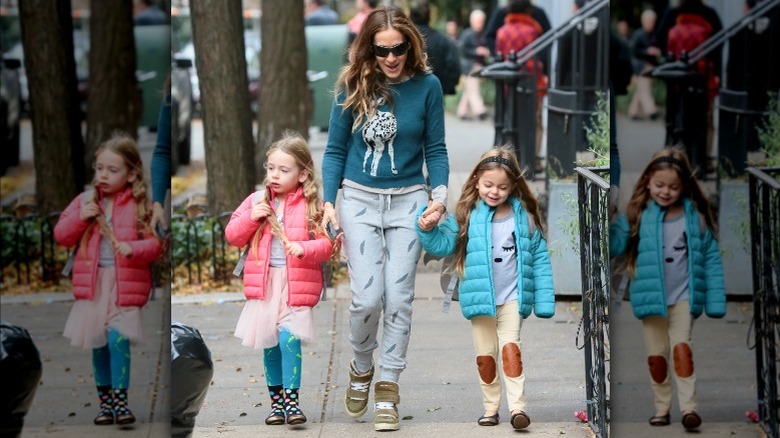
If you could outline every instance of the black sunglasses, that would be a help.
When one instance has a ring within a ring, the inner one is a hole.
[[[391,47],[387,47],[379,45],[372,45],[374,55],[383,58],[387,57],[391,53],[397,57],[402,56],[406,54],[410,47],[409,42],[403,42]]]

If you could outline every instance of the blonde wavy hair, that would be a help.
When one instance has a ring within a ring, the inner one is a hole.
[[[148,207],[148,201],[144,170],[139,151],[135,142],[129,134],[119,131],[115,131],[108,140],[99,145],[95,153],[95,158],[105,151],[110,151],[122,157],[125,165],[129,171],[134,171],[136,176],[133,182],[127,182],[131,187],[131,192],[135,202],[135,210],[136,230],[146,235],[154,235],[150,225],[151,212]],[[92,222],[82,236],[81,245],[84,249],[94,229],[96,222],[104,234],[113,241],[114,236],[101,213],[96,221]],[[94,189],[91,201],[99,205],[101,197],[99,190]],[[98,184],[96,173],[93,179],[93,187]]]
[[[477,165],[471,172],[463,186],[461,196],[456,204],[455,218],[459,228],[454,254],[454,270],[462,278],[465,268],[466,249],[468,241],[468,227],[471,213],[480,199],[477,183],[482,174],[488,170],[503,169],[512,183],[509,196],[520,200],[527,212],[531,214],[538,229],[543,232],[539,203],[524,177],[519,171],[520,167],[513,150],[510,146],[505,145],[489,150],[481,156]],[[493,157],[501,158],[509,162],[510,166],[494,161],[482,162],[486,159]]]
[[[303,196],[306,202],[307,230],[312,237],[327,235],[321,224],[323,215],[322,202],[319,194],[320,188],[310,150],[305,139],[297,131],[287,130],[283,132],[282,137],[271,145],[266,154],[266,158],[278,150],[294,158],[296,164],[300,171],[304,171],[308,174],[302,185]],[[285,242],[289,241],[275,216],[270,215],[266,218],[274,236]],[[254,251],[255,261],[259,263],[258,250],[258,245],[262,231],[263,226],[254,233],[251,245]],[[331,258],[337,257],[341,250],[334,241],[334,250]],[[270,198],[267,190],[265,195],[261,201],[270,204]],[[269,183],[266,178],[265,184]]]
[[[367,17],[360,32],[350,47],[348,54],[349,62],[340,71],[335,90],[337,94],[343,91],[346,97],[343,106],[343,110],[350,109],[354,115],[353,132],[366,120],[373,116],[377,110],[375,103],[380,97],[393,108],[393,102],[391,90],[373,52],[374,37],[377,33],[390,29],[400,32],[410,45],[403,69],[403,75],[426,74],[431,72],[424,46],[423,38],[411,20],[397,7],[378,7]]]
[[[685,152],[676,148],[665,148],[653,155],[653,156],[642,172],[634,187],[630,200],[627,206],[626,215],[630,230],[626,251],[627,261],[627,269],[631,276],[635,275],[636,262],[638,254],[639,236],[639,231],[642,213],[647,206],[651,198],[648,186],[651,178],[656,171],[670,169],[675,170],[682,183],[680,199],[690,198],[698,212],[702,215],[707,226],[717,235],[717,226],[710,210],[710,205],[695,177]],[[670,161],[656,161],[658,158],[668,157]]]

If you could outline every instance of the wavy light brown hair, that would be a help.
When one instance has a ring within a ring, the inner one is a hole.
[[[127,168],[135,172],[136,178],[132,183],[128,182],[131,187],[133,197],[135,201],[136,230],[146,235],[155,235],[150,226],[151,212],[148,208],[148,201],[144,170],[137,145],[131,136],[125,132],[115,131],[108,140],[99,145],[95,153],[95,158],[105,151],[110,151],[122,157]],[[93,221],[82,236],[81,246],[85,248],[97,221]],[[91,200],[99,205],[101,197],[99,190],[94,189]],[[97,185],[97,173],[93,179],[93,186]]]
[[[280,151],[294,158],[299,170],[307,172],[307,177],[302,184],[302,191],[306,203],[307,229],[310,235],[314,236],[327,235],[321,224],[323,215],[322,203],[319,193],[320,188],[310,150],[305,139],[297,131],[287,130],[282,134],[282,138],[273,143],[269,148],[266,154],[266,158],[276,151]],[[276,218],[269,216],[268,220],[273,235],[284,242],[288,240]],[[256,261],[260,260],[257,254],[262,227],[253,235],[252,244]],[[338,256],[340,252],[340,248],[335,241],[332,259]],[[270,197],[267,190],[262,202],[270,203]]]
[[[392,107],[393,101],[390,88],[373,52],[374,37],[379,32],[391,29],[398,31],[410,45],[404,66],[404,74],[411,76],[415,74],[429,74],[430,70],[422,36],[408,17],[397,7],[379,7],[369,14],[356,38],[349,49],[348,58],[350,62],[343,67],[336,82],[336,93],[343,91],[346,97],[342,110],[351,110],[354,115],[353,132],[377,111],[374,102],[381,97]]]
[[[670,169],[675,170],[682,183],[680,199],[687,198],[691,199],[695,207],[705,220],[706,225],[717,236],[717,227],[710,209],[710,205],[695,177],[685,152],[676,148],[665,148],[654,154],[642,172],[634,187],[626,212],[627,219],[630,229],[626,252],[627,260],[627,270],[633,276],[635,272],[639,241],[639,231],[642,213],[651,199],[648,183],[656,171]],[[674,159],[675,163],[665,161],[655,162],[655,160],[662,157],[668,157]]]
[[[472,171],[463,186],[461,196],[456,206],[455,218],[459,228],[454,254],[454,262],[455,272],[462,277],[465,270],[466,247],[468,242],[468,227],[471,213],[480,199],[478,190],[476,186],[479,179],[486,170],[503,169],[512,183],[509,196],[520,200],[527,212],[531,214],[538,229],[543,232],[539,203],[522,174],[519,171],[520,167],[513,150],[510,146],[505,145],[500,147],[489,150],[480,157],[479,163]],[[511,166],[495,162],[481,163],[488,157],[499,157],[508,161]]]

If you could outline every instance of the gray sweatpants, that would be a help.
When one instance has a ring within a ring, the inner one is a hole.
[[[352,297],[350,308],[350,342],[354,353],[357,372],[368,371],[373,361],[373,351],[379,346],[379,381],[397,382],[401,372],[406,366],[406,355],[411,329],[416,267],[421,253],[421,246],[415,230],[415,217],[417,210],[428,202],[427,192],[420,190],[401,195],[382,195],[344,186],[339,211],[339,221],[344,230],[344,246],[348,264]],[[377,339],[378,326],[381,320],[383,324],[383,338],[380,345]]]

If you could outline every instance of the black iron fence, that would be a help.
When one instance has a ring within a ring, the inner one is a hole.
[[[780,404],[777,345],[780,341],[780,167],[772,168],[748,168],[749,178],[749,195],[750,203],[753,279],[754,324],[757,378],[758,411],[761,425],[767,436],[776,437],[780,434],[779,414]]]
[[[0,214],[0,232],[2,243],[0,254],[0,283],[4,288],[13,286],[26,287],[33,291],[43,286],[59,285],[62,277],[62,271],[70,255],[71,250],[57,243],[54,238],[54,228],[62,212],[56,211],[43,216],[36,213],[18,214]],[[170,278],[161,272],[166,265],[162,260],[151,264],[154,287],[159,287]]]
[[[579,230],[582,286],[582,306],[583,316],[582,325],[584,336],[583,345],[577,347],[584,350],[585,358],[587,422],[597,437],[609,437],[609,310],[610,288],[610,269],[608,247],[608,216],[609,182],[605,180],[609,173],[609,168],[578,168],[576,170],[578,177]]]
[[[233,212],[227,211],[216,216],[203,212],[191,216],[184,214],[176,214],[171,217],[172,242],[171,263],[176,281],[182,284],[185,271],[187,284],[202,284],[210,281],[219,284],[229,284],[232,277],[232,272],[238,260],[240,250],[230,250],[224,236],[224,228]]]
[[[0,276],[0,284],[7,285],[6,281],[19,285],[31,285],[37,281],[45,283],[58,284],[61,271],[68,257],[68,250],[54,242],[53,230],[54,226],[61,212],[55,212],[44,217],[37,214],[27,214],[23,215],[5,214],[0,215],[0,227],[2,231],[2,250]]]

